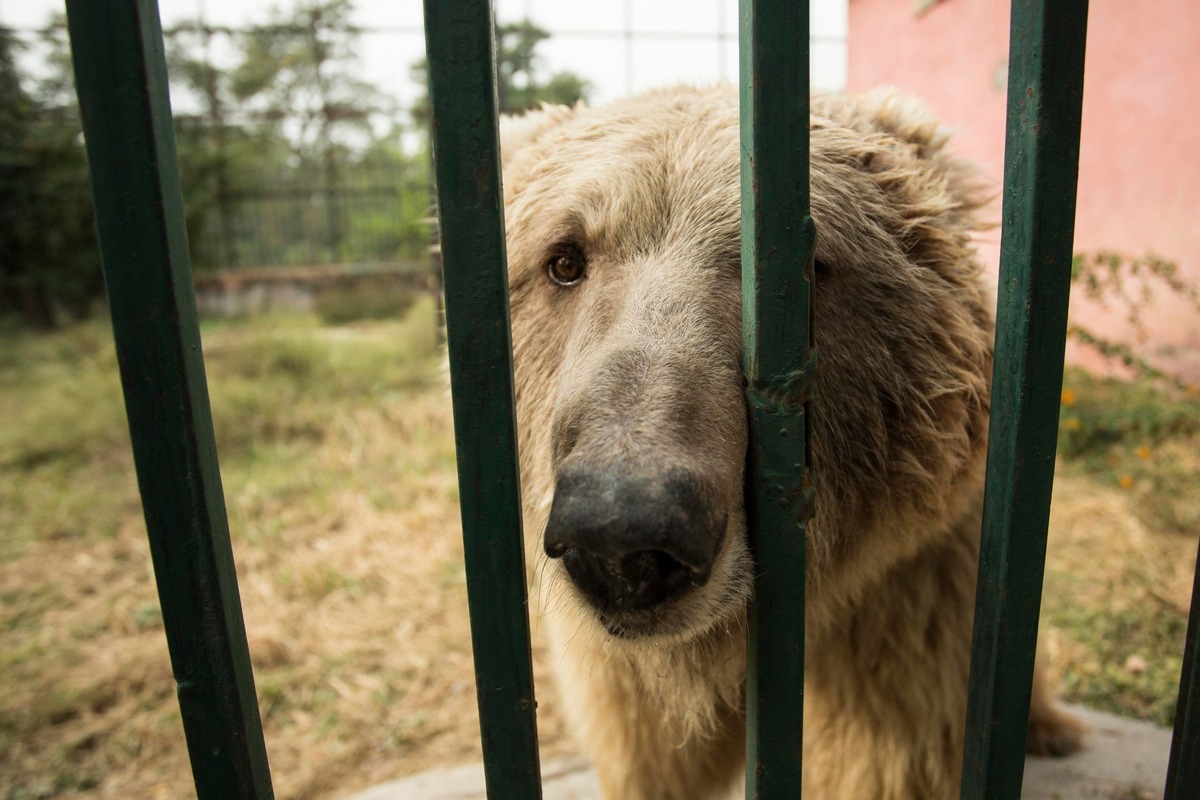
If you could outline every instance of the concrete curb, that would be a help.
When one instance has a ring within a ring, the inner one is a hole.
[[[1074,706],[1074,710],[1090,728],[1083,752],[1064,759],[1031,758],[1027,760],[1022,798],[1028,800],[1145,800],[1161,796],[1165,778],[1171,735],[1169,731],[1148,724]],[[380,785],[348,797],[343,800],[481,800],[485,797],[482,764],[472,764],[457,767],[437,769]],[[600,796],[595,774],[583,759],[555,759],[543,765],[544,795],[547,800],[597,800]]]

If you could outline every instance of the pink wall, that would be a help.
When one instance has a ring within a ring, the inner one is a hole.
[[[1075,251],[1114,249],[1135,256],[1150,251],[1175,261],[1192,280],[1200,281],[1200,77],[1200,0],[1092,0],[1089,19]],[[849,0],[849,92],[887,84],[922,98],[945,124],[957,130],[953,149],[983,166],[999,185],[1003,162],[1005,86],[1009,4],[1003,0],[945,0],[917,18],[912,0]],[[1148,316],[1150,339],[1144,351],[1193,378],[1200,378],[1200,319],[1180,302],[1162,301]],[[1122,334],[1114,313],[1072,298],[1073,317],[1082,323]],[[998,258],[999,230],[981,236],[981,253],[994,270]]]

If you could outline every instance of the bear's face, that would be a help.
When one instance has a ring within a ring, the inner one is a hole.
[[[529,553],[548,557],[547,580],[581,616],[619,640],[689,639],[740,617],[753,586],[742,501],[747,429],[741,361],[740,192],[737,99],[726,90],[675,90],[647,95],[603,109],[550,108],[506,124],[502,136],[515,372]],[[815,323],[818,354],[813,445],[818,511],[810,532],[810,570],[831,569],[860,555],[863,544],[877,539],[903,549],[905,536],[889,533],[889,525],[938,522],[953,511],[950,495],[979,458],[991,341],[964,219],[971,203],[955,190],[952,163],[940,158],[930,125],[897,130],[902,122],[834,100],[815,99],[812,156],[813,214],[819,233]]]

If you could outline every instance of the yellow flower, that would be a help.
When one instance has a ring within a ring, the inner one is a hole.
[[[1068,431],[1078,431],[1082,427],[1080,419],[1075,417],[1070,417],[1062,420],[1062,428]]]
[[[1063,406],[1069,407],[1074,405],[1075,401],[1075,394],[1071,389],[1063,388],[1061,396],[1061,402]]]
[[[1195,384],[1189,384],[1186,389],[1187,394],[1194,397],[1200,394],[1200,391]]]
[[[1119,484],[1122,488],[1127,490],[1132,488],[1134,481],[1133,477],[1128,474],[1122,474],[1118,480]]]
[[[1149,447],[1145,445],[1141,445],[1136,449],[1136,453],[1139,458],[1143,460],[1149,459],[1151,452]]]

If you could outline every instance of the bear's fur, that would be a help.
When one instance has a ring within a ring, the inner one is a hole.
[[[541,591],[536,600],[557,649],[553,662],[564,707],[596,769],[608,800],[713,798],[730,790],[742,776],[744,739],[745,607],[753,587],[742,505],[747,426],[741,369],[739,106],[733,90],[681,88],[650,93],[601,108],[550,107],[504,123],[501,137],[527,554]],[[937,800],[958,797],[992,359],[993,318],[970,236],[981,200],[970,171],[946,154],[938,127],[917,105],[890,93],[854,97],[816,96],[812,99],[811,210],[818,230],[815,307],[816,372],[812,448],[817,511],[809,531],[804,796],[837,800]],[[561,565],[542,551],[559,472],[565,462],[634,477],[687,469],[726,522],[708,580],[650,612],[616,620],[597,613]],[[1056,709],[1040,675],[1033,700],[1030,750],[1064,753],[1078,747],[1080,727]],[[575,286],[554,283],[547,270],[564,257],[587,273]]]

